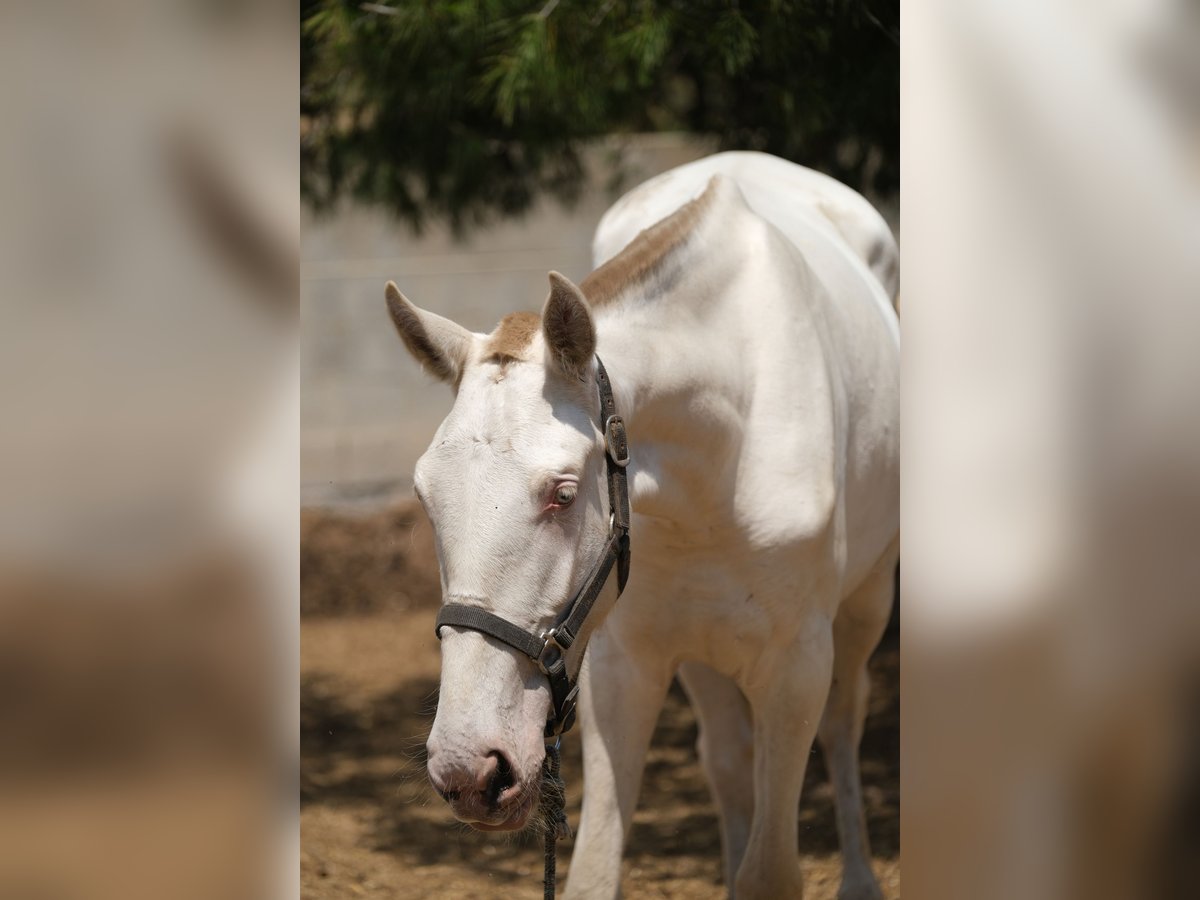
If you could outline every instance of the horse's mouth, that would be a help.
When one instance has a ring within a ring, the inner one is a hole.
[[[536,800],[536,792],[528,793],[505,815],[503,810],[498,811],[498,815],[505,816],[497,821],[470,821],[466,824],[478,830],[490,832],[499,831],[516,831],[524,828],[528,822]]]

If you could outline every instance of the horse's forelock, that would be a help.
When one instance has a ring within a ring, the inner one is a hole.
[[[534,312],[516,312],[504,317],[486,341],[483,356],[484,361],[497,362],[503,365],[512,362],[529,361],[531,357],[530,350],[534,336],[541,328],[541,318]]]

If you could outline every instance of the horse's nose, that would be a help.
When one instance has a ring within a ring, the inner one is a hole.
[[[516,783],[514,769],[508,756],[502,750],[494,749],[481,756],[463,760],[443,760],[441,753],[430,757],[428,768],[430,780],[434,788],[443,799],[466,812],[494,810],[512,797]]]
[[[502,751],[492,750],[486,756],[484,765],[477,774],[476,787],[484,796],[489,805],[496,806],[503,800],[508,799],[506,795],[515,784],[512,763]]]

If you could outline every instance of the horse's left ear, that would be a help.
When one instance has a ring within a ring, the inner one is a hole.
[[[549,274],[551,289],[542,314],[544,336],[548,350],[555,365],[568,377],[582,380],[595,350],[596,344],[595,330],[589,306],[581,290],[566,277],[552,270]]]

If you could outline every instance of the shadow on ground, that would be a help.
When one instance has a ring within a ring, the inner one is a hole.
[[[437,673],[407,679],[394,690],[373,694],[346,688],[333,673],[305,673],[301,683],[301,809],[342,812],[342,816],[317,821],[306,815],[305,854],[319,857],[329,844],[347,841],[374,854],[385,854],[411,877],[420,871],[450,868],[486,872],[487,882],[502,894],[502,884],[536,885],[541,855],[537,835],[488,836],[455,824],[425,779],[424,739],[436,707]],[[627,857],[627,870],[653,877],[677,871],[716,887],[721,880],[718,822],[695,752],[696,724],[681,690],[672,688],[655,734]],[[875,858],[893,859],[899,856],[899,750],[898,649],[896,636],[889,635],[872,660],[873,702],[861,753],[870,832]],[[833,797],[819,750],[813,749],[799,809],[801,854],[837,853]],[[578,735],[566,740],[563,766],[568,785],[570,820],[576,825],[582,785]],[[305,897],[343,896],[340,892],[322,893],[306,885]],[[560,869],[565,873],[571,845],[565,844]]]

